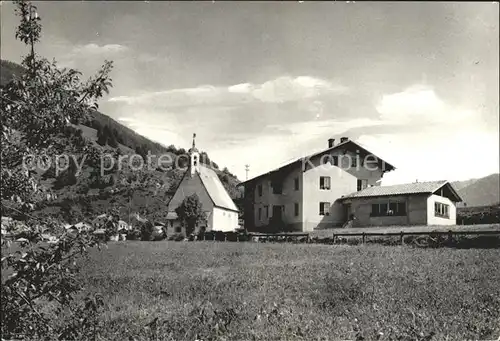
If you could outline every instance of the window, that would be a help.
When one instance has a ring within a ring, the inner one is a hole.
[[[320,202],[319,205],[319,215],[329,215],[330,203],[328,202]]]
[[[334,155],[333,157],[332,155],[332,163],[334,166],[338,166],[338,156]]]
[[[265,205],[267,206],[264,206],[265,214],[265,218],[268,218],[269,216],[269,206]]]
[[[366,188],[367,188],[367,180],[365,179],[358,179],[357,182],[357,191],[360,191]]]
[[[272,185],[273,190],[273,194],[282,194],[282,191],[283,187],[281,182],[273,182]]]
[[[175,229],[175,233],[181,233],[182,232],[181,227],[182,226],[176,226]]]
[[[378,161],[377,157],[372,154],[365,156],[364,161],[364,163],[362,159],[362,165],[364,164],[368,170],[374,170],[378,169]]]
[[[262,184],[261,184],[259,185],[258,186],[258,195],[261,196],[262,196],[262,192],[263,192],[262,188]]]
[[[375,217],[380,216],[407,216],[406,207],[406,202],[388,202],[386,203],[382,203],[372,204],[372,209],[371,216]]]
[[[449,205],[437,202],[435,202],[435,215],[436,217],[449,218]]]
[[[330,177],[322,177],[324,176],[320,177],[320,189],[325,190],[329,190],[330,188]]]
[[[297,192],[299,189],[299,179],[298,177],[294,179],[294,188]]]
[[[262,220],[262,208],[259,207],[258,210],[258,219],[259,221]]]
[[[294,215],[295,217],[299,216],[299,205],[300,204],[296,203],[294,205]]]
[[[355,155],[357,156],[351,157],[351,167],[357,167],[357,157],[359,156]]]

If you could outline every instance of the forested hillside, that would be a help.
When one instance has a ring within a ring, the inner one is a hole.
[[[132,213],[139,213],[153,220],[162,220],[166,214],[166,205],[183,175],[182,167],[186,166],[186,160],[179,159],[178,164],[174,163],[160,167],[150,167],[132,171],[127,163],[119,167],[117,163],[102,175],[99,170],[84,163],[81,174],[75,175],[77,165],[71,160],[68,169],[56,176],[54,167],[43,171],[38,170],[40,181],[49,191],[50,200],[42,201],[37,208],[35,215],[62,217],[67,221],[72,223],[91,219],[97,215],[112,210],[121,212],[121,216],[125,217]],[[148,151],[154,155],[170,155],[173,161],[177,156],[185,154],[186,150],[172,145],[166,146],[148,139],[102,113],[95,111],[85,124],[68,127],[68,136],[89,140],[99,147],[101,153],[112,155],[115,161],[121,155],[140,154],[145,162]],[[217,164],[210,160],[204,151],[200,160],[215,169],[224,186],[233,199],[240,196],[236,186],[240,181],[226,169],[220,170]],[[5,86],[10,80],[23,72],[23,68],[18,64],[8,61],[1,60],[1,86]],[[77,155],[77,162],[83,161],[83,155]],[[15,212],[2,212],[2,214],[15,215]],[[151,165],[155,165],[155,159]]]

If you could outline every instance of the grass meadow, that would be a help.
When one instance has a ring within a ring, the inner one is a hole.
[[[100,319],[100,339],[107,340],[361,340],[495,340],[500,336],[500,249],[455,249],[449,248],[421,249],[404,246],[361,245],[357,246],[333,245],[209,242],[128,242],[111,243],[101,251],[92,251],[80,274],[88,292],[101,292],[106,304]]]

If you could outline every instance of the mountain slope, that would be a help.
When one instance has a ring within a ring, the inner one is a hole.
[[[473,179],[464,181],[454,182],[453,184],[465,203],[470,207],[491,205],[500,204],[500,174],[496,173],[479,179]]]
[[[137,211],[151,219],[160,220],[166,215],[166,205],[182,177],[183,170],[173,165],[161,169],[156,167],[145,167],[140,170],[131,169],[131,165],[124,162],[118,168],[117,156],[138,154],[144,157],[149,152],[153,155],[170,155],[173,160],[178,156],[186,153],[185,149],[172,146],[166,147],[145,137],[138,134],[109,117],[99,112],[95,112],[93,118],[84,125],[74,126],[75,132],[93,143],[104,153],[115,154],[115,167],[101,176],[99,169],[94,169],[84,162],[81,174],[75,177],[69,171],[56,176],[53,168],[39,174],[42,184],[51,190],[53,199],[41,203],[34,215],[62,217],[69,222],[77,222],[85,219],[90,220],[98,214],[105,213],[113,208],[119,211],[121,216],[125,217]],[[233,199],[240,196],[236,186],[240,181],[226,169],[219,170],[217,165],[211,161],[203,151],[201,160],[212,166],[218,175],[227,191]],[[6,85],[12,78],[21,74],[24,69],[19,65],[8,61],[0,60],[1,87]],[[81,161],[84,155],[77,155],[77,160]],[[180,167],[185,165],[184,161]]]
[[[452,184],[457,191],[461,191],[464,188],[472,184],[478,180],[479,179],[471,179],[467,180],[459,181],[452,182]]]

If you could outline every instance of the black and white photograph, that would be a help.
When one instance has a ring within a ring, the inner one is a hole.
[[[379,1],[54,1],[0,0],[1,237],[1,341],[500,341],[500,227],[499,2]]]

